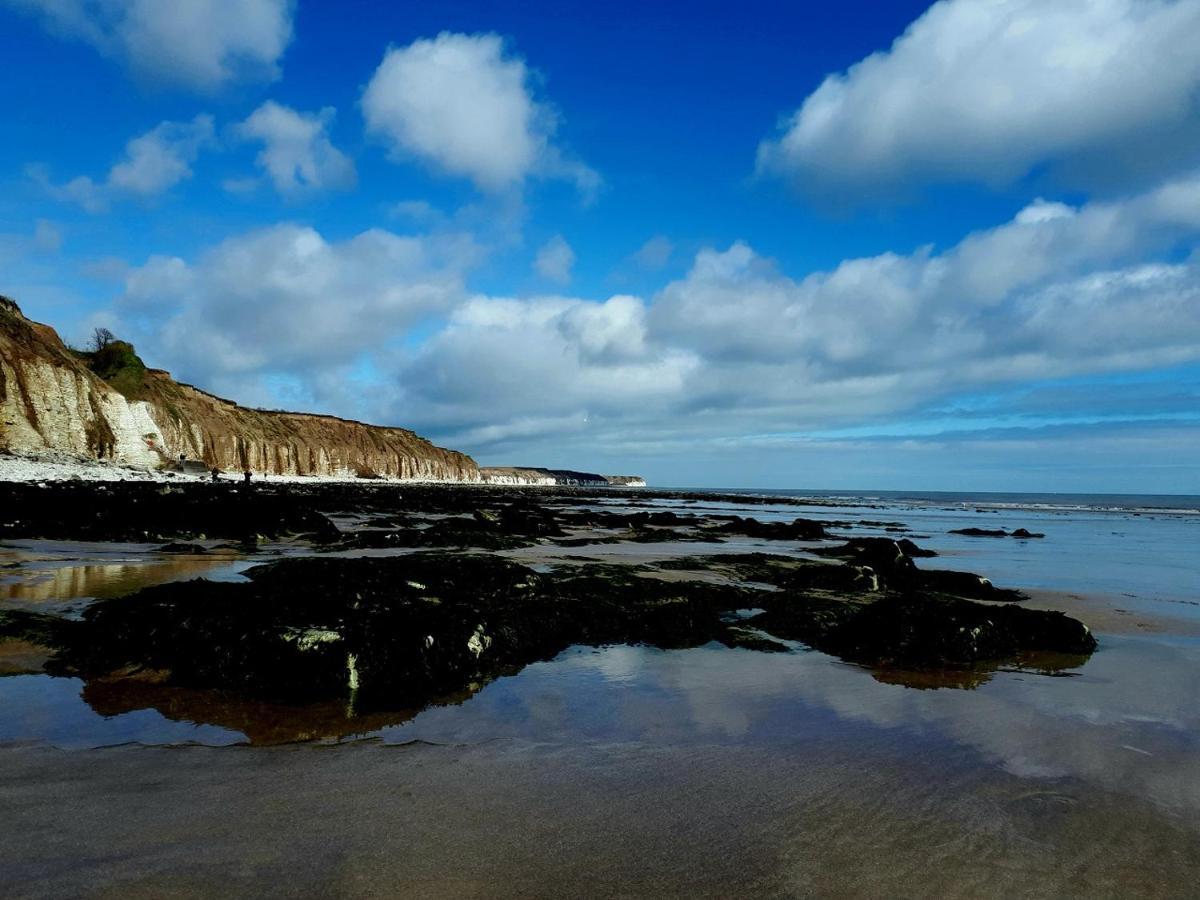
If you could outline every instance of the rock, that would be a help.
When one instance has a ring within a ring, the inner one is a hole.
[[[983,537],[1012,537],[1024,539],[1045,538],[1045,534],[1037,533],[1032,533],[1023,528],[1019,528],[1010,533],[1003,529],[990,529],[966,528],[951,531],[948,533],[968,536]]]
[[[726,570],[750,573],[780,587],[773,593],[729,584],[651,579],[632,567],[591,565],[543,574],[496,556],[420,553],[388,558],[290,558],[249,569],[247,584],[197,581],[159,586],[89,607],[81,622],[58,624],[52,636],[62,651],[53,671],[87,678],[148,677],[169,685],[230,690],[250,696],[290,702],[347,698],[364,708],[423,704],[539,659],[548,659],[572,644],[645,643],[666,648],[695,646],[715,640],[732,646],[776,652],[787,649],[778,639],[791,639],[856,661],[917,666],[967,665],[1033,650],[1088,652],[1095,641],[1080,623],[1061,615],[1006,606],[987,607],[959,597],[911,590],[881,593],[870,568],[750,554],[720,563]],[[757,607],[764,611],[748,619],[728,622],[731,611]],[[8,626],[19,631],[50,627],[37,617]]]
[[[989,579],[972,573],[943,570],[920,570],[917,576],[917,583],[922,589],[960,597],[993,602],[1014,602],[1024,599],[1024,595],[1017,591],[996,588]]]
[[[250,540],[257,534],[274,536],[307,532],[323,542],[340,538],[337,528],[300,494],[268,486],[238,495],[206,484],[180,484],[164,495],[154,483],[125,482],[107,492],[99,503],[93,488],[86,483],[56,483],[39,488],[32,484],[0,483],[0,509],[12,510],[0,524],[0,538],[36,538],[78,540],[130,541],[192,539],[201,534],[224,539]]]
[[[889,583],[909,580],[916,571],[916,566],[900,542],[890,538],[873,537],[851,538],[841,546],[829,548],[819,548],[813,552],[823,555],[850,560],[869,566]]]
[[[898,545],[903,553],[910,558],[929,558],[936,557],[938,554],[933,550],[920,547],[910,539],[906,538],[897,541]]]
[[[1060,613],[1024,609],[1016,606],[985,607],[963,599],[937,599],[924,596],[890,597],[863,608],[825,638],[823,646],[843,657],[868,664],[931,667],[942,665],[962,665],[1014,656],[1024,651],[1049,651],[1084,654],[1094,651],[1097,642],[1085,625]]]
[[[780,540],[813,541],[825,539],[826,535],[823,523],[805,518],[798,518],[789,523],[781,522],[762,522],[755,519],[734,516],[718,529],[723,533],[743,535],[762,540]]]
[[[201,545],[192,543],[188,543],[172,542],[156,548],[154,552],[198,555],[207,554],[209,551]]]

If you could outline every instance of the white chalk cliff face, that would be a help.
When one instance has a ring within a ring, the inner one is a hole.
[[[139,368],[137,378],[122,383],[123,394],[92,372],[81,358],[66,347],[51,327],[27,320],[13,301],[0,297],[0,450],[23,455],[51,451],[151,468],[176,462],[181,455],[226,470],[325,476],[376,476],[414,480],[480,482],[479,468],[468,455],[438,447],[408,430],[372,426],[331,417],[247,409],[172,380],[166,371]]]
[[[603,475],[566,470],[549,469],[533,467],[484,467],[480,469],[482,481],[487,484],[549,486],[556,485],[579,486],[609,486],[646,487],[646,481],[639,476]]]

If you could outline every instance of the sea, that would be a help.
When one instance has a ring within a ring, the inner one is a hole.
[[[87,883],[86,868],[59,868],[67,841],[83,859],[104,860],[109,876],[150,896],[180,875],[223,877],[231,892],[270,892],[284,863],[305,868],[313,894],[374,895],[367,887],[406,884],[426,896],[583,895],[998,897],[1194,897],[1200,880],[1200,496],[727,490],[695,491],[687,498],[620,497],[641,508],[826,521],[833,534],[904,536],[940,554],[920,565],[971,571],[1028,593],[1030,605],[1065,610],[1093,627],[1100,647],[1089,659],[1052,673],[1008,665],[966,682],[868,669],[813,651],[769,654],[710,645],[678,651],[636,646],[575,647],[439,705],[354,721],[349,711],[248,708],[232,698],[150,695],[140,704],[71,679],[24,673],[0,678],[0,797],[19,801],[0,823],[0,867],[15,875],[20,897],[74,894]],[[0,576],[0,607],[51,608],[70,614],[81,604],[149,583],[203,575],[237,579],[244,561],[180,559],[178,572],[139,546],[17,542],[0,548],[0,561],[25,561],[21,574]],[[292,836],[289,846],[235,840],[236,829],[261,838],[275,827]],[[1042,538],[974,537],[953,533],[964,528],[1033,532]],[[368,866],[391,882],[355,881],[355,866]],[[141,847],[137,863],[111,861],[131,847]],[[730,502],[729,494],[763,498],[753,506]],[[186,865],[171,841],[191,842]]]

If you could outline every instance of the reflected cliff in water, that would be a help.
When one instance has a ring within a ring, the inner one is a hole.
[[[152,545],[138,544],[41,541],[16,541],[0,547],[0,606],[7,608],[25,608],[41,612],[55,612],[75,610],[87,605],[85,601],[123,596],[149,586],[195,578],[219,579],[236,578],[238,572],[255,563],[242,559],[238,552],[221,549],[198,555],[156,552]]]

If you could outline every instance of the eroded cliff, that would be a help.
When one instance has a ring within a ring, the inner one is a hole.
[[[483,483],[505,485],[578,486],[611,486],[646,487],[646,482],[642,477],[625,475],[605,475],[568,470],[537,467],[482,467],[480,470]]]
[[[110,383],[89,368],[88,358],[66,347],[51,327],[27,320],[13,301],[0,297],[0,449],[15,453],[59,452],[153,468],[175,464],[181,456],[226,470],[302,475],[378,477],[444,481],[481,481],[478,467],[468,455],[438,447],[407,429],[373,426],[329,416],[249,409],[173,380],[166,371],[143,368],[126,344],[135,365],[113,370]]]

